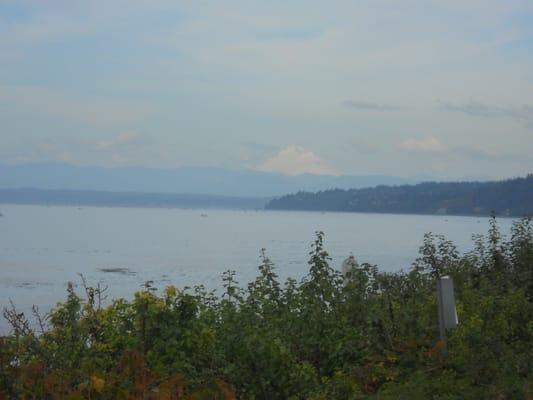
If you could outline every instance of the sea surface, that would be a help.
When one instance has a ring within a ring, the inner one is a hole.
[[[11,300],[21,312],[29,313],[35,303],[43,313],[65,298],[67,283],[72,281],[80,291],[81,273],[90,285],[108,285],[108,298],[130,297],[147,281],[153,281],[154,286],[161,289],[170,284],[180,287],[202,284],[208,288],[220,289],[222,272],[230,269],[236,271],[237,280],[244,285],[256,276],[262,247],[274,264],[281,280],[291,277],[300,280],[307,272],[310,247],[317,231],[325,232],[325,247],[332,258],[331,265],[340,269],[343,260],[352,253],[360,263],[369,262],[386,271],[407,270],[416,258],[425,232],[443,234],[455,243],[462,253],[472,249],[472,234],[487,233],[488,218],[379,214],[221,210],[34,206],[0,205],[0,291],[0,308],[9,307]],[[512,219],[501,219],[499,223],[503,233],[508,234]],[[0,334],[8,332],[8,324],[0,317]]]

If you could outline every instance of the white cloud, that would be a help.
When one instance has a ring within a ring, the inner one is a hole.
[[[100,98],[80,98],[66,94],[65,92],[42,86],[0,86],[0,105],[13,107],[30,115],[43,115],[55,118],[79,122],[87,125],[100,127],[105,126],[112,126],[125,124],[141,120],[153,112],[153,108],[145,103],[129,101],[112,101]]]
[[[68,137],[57,137],[29,147],[25,159],[17,160],[20,162],[36,162],[53,160],[78,165],[95,165],[94,159],[97,165],[103,165],[111,167],[127,165],[130,160],[131,155],[146,145],[146,137],[134,131],[125,131],[120,134],[100,136],[100,138],[90,139],[76,136]]]
[[[301,146],[293,145],[289,145],[273,157],[256,167],[257,171],[276,172],[291,176],[304,174],[327,175],[332,175],[336,176],[342,174],[337,169],[331,166],[311,151],[307,150]]]
[[[421,139],[416,139],[410,138],[404,141],[400,144],[400,148],[407,151],[419,152],[423,152],[440,153],[445,152],[449,149],[436,138],[432,136],[428,136]]]
[[[115,139],[111,140],[105,140],[99,141],[95,143],[96,148],[100,150],[110,150],[117,147],[117,146],[121,146],[129,143],[133,141],[140,136],[135,132],[123,132],[118,135]]]

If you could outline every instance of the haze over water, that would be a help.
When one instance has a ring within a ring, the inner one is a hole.
[[[3,205],[0,210],[4,215],[0,220],[0,307],[6,307],[11,299],[23,311],[28,312],[34,303],[44,311],[65,298],[67,282],[82,283],[78,274],[83,274],[91,286],[100,283],[109,286],[109,298],[130,297],[145,282],[151,279],[160,290],[170,284],[180,287],[202,284],[209,288],[221,288],[221,274],[228,269],[237,271],[237,280],[244,286],[256,276],[261,248],[266,248],[267,254],[275,264],[277,273],[283,282],[288,276],[300,280],[307,272],[310,246],[318,229],[326,233],[325,245],[332,258],[331,265],[339,269],[343,259],[353,252],[359,262],[376,263],[381,270],[392,271],[407,269],[416,258],[425,232],[442,233],[464,252],[472,248],[471,235],[487,232],[488,222],[487,218],[378,214],[174,209],[21,206]],[[499,223],[503,233],[508,233],[512,220],[500,218]],[[0,323],[0,333],[8,328],[3,319]]]

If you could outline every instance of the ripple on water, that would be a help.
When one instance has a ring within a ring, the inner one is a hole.
[[[105,273],[109,273],[118,274],[122,275],[133,276],[137,275],[137,272],[130,270],[132,269],[121,267],[114,267],[112,268],[98,268],[99,271]]]

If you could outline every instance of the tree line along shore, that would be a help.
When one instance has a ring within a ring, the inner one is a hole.
[[[371,188],[346,190],[340,189],[334,189],[316,192],[299,192],[274,199],[267,203],[266,209],[277,210],[335,211],[352,212],[394,213],[415,214],[460,215],[488,216],[494,213],[499,216],[519,217],[533,214],[533,173],[525,177],[491,182],[429,182],[412,185],[388,186],[379,186]]]

